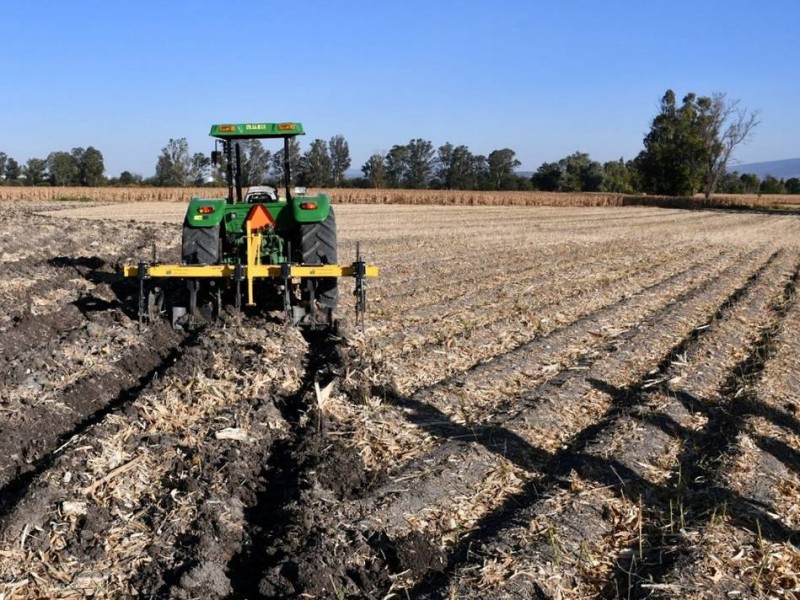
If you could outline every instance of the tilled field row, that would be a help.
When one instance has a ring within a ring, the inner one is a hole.
[[[380,419],[376,420],[370,402],[359,407],[345,402],[336,405],[344,429],[352,428],[360,435],[350,436],[351,442],[359,444],[368,464],[376,466],[386,463],[397,466],[398,461],[407,461],[430,446],[433,437],[421,426],[407,417],[415,408],[429,406],[468,426],[482,421],[496,412],[514,410],[518,400],[547,381],[563,383],[571,374],[580,373],[590,363],[615,350],[617,340],[634,332],[644,319],[657,323],[665,307],[679,303],[685,295],[689,295],[726,270],[740,269],[741,254],[735,254],[673,274],[655,272],[643,281],[629,280],[613,291],[611,297],[598,296],[590,308],[578,303],[563,308],[569,315],[566,324],[555,324],[551,331],[471,364],[467,370],[454,373],[408,394],[402,403],[392,402],[380,406]],[[385,384],[382,376],[390,367],[372,364],[360,366],[359,373],[370,380],[377,397],[401,398],[397,382]],[[374,352],[361,355],[373,360]],[[446,359],[450,350],[443,350],[442,354]],[[431,416],[431,422],[439,421],[439,417]],[[416,421],[425,421],[421,414]]]
[[[719,249],[703,248],[657,248],[648,254],[648,260],[644,262],[625,253],[615,256],[606,256],[601,270],[594,260],[597,247],[580,252],[572,252],[558,260],[550,260],[547,267],[539,266],[519,272],[502,273],[502,267],[498,267],[496,275],[471,282],[465,289],[439,290],[428,303],[420,305],[413,300],[397,301],[403,309],[387,316],[385,321],[372,333],[388,351],[400,346],[404,352],[422,345],[442,344],[456,333],[468,335],[473,330],[503,319],[510,321],[509,326],[536,324],[538,312],[548,301],[552,303],[556,293],[563,290],[557,299],[565,303],[577,303],[589,296],[596,295],[606,288],[642,272],[676,271],[720,254]],[[446,303],[436,302],[435,297],[441,297]]]
[[[647,297],[661,284],[678,276],[684,280],[693,275],[699,276],[710,263],[718,267],[734,257],[701,252],[699,256],[676,257],[673,261],[660,262],[658,257],[646,265],[624,265],[618,270],[611,268],[565,281],[554,280],[533,299],[521,304],[506,304],[491,311],[481,309],[478,314],[453,318],[455,323],[437,323],[429,327],[435,338],[417,347],[414,328],[410,329],[399,356],[381,348],[372,348],[372,360],[384,360],[386,374],[396,390],[402,393],[409,388],[427,386],[446,377],[490,363],[523,347],[557,330],[567,328],[577,321],[609,306],[640,295]],[[595,330],[593,335],[600,340],[614,334],[614,326],[608,321]],[[411,377],[403,376],[409,366],[416,367]],[[624,328],[618,320],[616,329]],[[587,352],[595,345],[589,342]]]
[[[476,436],[485,422],[487,440],[480,444],[471,444],[468,451],[476,454],[475,459],[459,459],[460,463],[479,464],[478,455],[491,456],[491,452],[505,460],[527,447],[532,449],[519,455],[521,465],[559,450],[575,436],[595,423],[609,410],[612,401],[607,388],[594,384],[601,381],[607,386],[621,386],[650,371],[669,348],[682,339],[697,325],[705,323],[732,292],[745,284],[757,262],[765,260],[763,255],[743,264],[737,264],[723,277],[697,288],[685,298],[657,312],[649,321],[635,328],[631,336],[622,336],[580,369],[562,371],[567,377],[556,377],[556,373],[527,382],[521,387],[503,390],[507,398],[517,398],[516,405],[502,404],[491,398],[483,410],[480,405],[487,403],[486,394],[494,388],[491,374],[486,368],[470,374],[477,385],[464,384],[464,389],[471,391],[473,400],[462,403],[474,411],[474,418],[461,419],[452,395],[444,392],[422,394],[412,398],[410,409],[422,414],[431,409],[442,418],[450,420],[466,439]],[[464,490],[478,483],[485,474],[478,472],[465,479],[463,471],[454,475],[463,481]],[[495,412],[498,404],[506,409],[505,415]],[[530,359],[541,360],[539,353],[531,352]],[[527,444],[521,448],[512,442],[516,439]],[[444,434],[447,429],[440,424],[437,429]],[[645,339],[649,340],[644,349],[641,342]],[[523,371],[526,363],[518,363]],[[449,501],[443,497],[442,506]],[[503,438],[508,432],[509,440]]]
[[[696,330],[655,369],[625,388],[608,388],[615,404],[591,433],[552,462],[553,470],[536,483],[536,495],[529,495],[530,504],[520,510],[509,503],[502,522],[474,544],[462,574],[450,580],[451,589],[458,593],[480,586],[500,595],[521,596],[541,594],[565,597],[645,597],[662,587],[659,577],[681,552],[693,547],[697,526],[715,518],[713,506],[707,502],[717,492],[705,488],[711,478],[711,464],[718,459],[714,448],[722,448],[726,438],[716,429],[702,398],[713,402],[729,389],[732,378],[737,377],[743,353],[758,346],[760,328],[775,319],[771,303],[782,296],[787,279],[797,262],[797,255],[781,257],[762,272],[756,282],[720,308],[712,323]],[[708,591],[709,580],[696,587]]]
[[[343,513],[329,518],[357,524],[351,529],[339,527],[333,540],[323,539],[296,549],[294,559],[329,554],[335,546],[352,547],[358,541],[384,536],[395,544],[395,551],[400,553],[404,543],[419,543],[415,535],[423,531],[432,563],[419,570],[442,568],[441,542],[446,548],[499,508],[523,486],[535,486],[538,479],[549,474],[564,452],[576,452],[599,422],[605,422],[613,412],[614,398],[609,387],[631,385],[646,375],[688,337],[696,327],[706,323],[765,270],[777,268],[763,251],[728,269],[725,276],[712,281],[657,316],[649,326],[620,342],[605,359],[595,361],[581,376],[568,378],[544,396],[544,389],[530,406],[482,427],[479,419],[460,424],[428,398],[417,400],[389,397],[389,401],[406,408],[406,417],[437,439],[450,440],[423,460],[394,475],[395,482],[371,492],[370,498],[337,507]],[[348,563],[335,565],[331,582],[309,592],[318,594],[335,589],[349,590]],[[325,505],[312,495],[302,513],[301,521],[324,522]],[[359,564],[378,560],[362,547]],[[398,578],[390,587],[402,585]],[[406,573],[403,585],[411,583]]]
[[[44,470],[31,479],[11,505],[4,505],[0,570],[0,586],[9,597],[73,598],[86,596],[114,598],[142,593],[149,597],[175,586],[179,597],[195,597],[199,593],[220,597],[230,592],[231,584],[224,571],[228,561],[241,545],[245,507],[253,502],[257,477],[275,439],[285,436],[289,428],[275,402],[276,395],[293,394],[301,385],[304,344],[298,333],[262,323],[260,328],[241,328],[232,323],[228,329],[208,332],[185,350],[160,378],[147,385],[119,411],[111,413],[70,440]]]
[[[677,398],[706,418],[706,437],[695,441],[695,446],[709,451],[703,457],[696,449],[689,457],[691,466],[680,486],[682,501],[688,507],[672,556],[655,570],[660,579],[650,588],[643,584],[638,587],[654,590],[653,597],[706,598],[709,594],[732,597],[795,597],[800,591],[800,521],[796,494],[800,489],[800,461],[796,450],[800,441],[800,423],[797,419],[797,329],[800,324],[800,308],[796,300],[799,265],[781,293],[772,296],[768,314],[749,335],[759,337],[746,348],[737,348],[738,363],[717,393],[680,394]]]
[[[192,337],[177,333],[163,325],[143,334],[133,329],[88,349],[82,344],[63,355],[65,347],[60,345],[52,355],[45,355],[41,366],[34,359],[27,363],[37,367],[35,376],[30,376],[17,387],[6,386],[1,395],[0,425],[5,433],[0,440],[0,482],[5,496],[29,479],[31,474],[43,470],[52,459],[51,453],[111,411],[120,408],[172,362],[179,353],[182,346],[192,342]],[[80,333],[86,335],[82,327]]]

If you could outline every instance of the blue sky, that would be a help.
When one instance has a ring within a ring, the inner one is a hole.
[[[800,29],[800,5],[794,0],[673,1],[669,3],[623,0],[587,1],[438,0],[364,1],[134,0],[7,0],[0,11],[0,35],[5,49],[0,90],[0,150],[20,161],[90,144],[102,151],[109,176],[126,170],[152,176],[157,156],[169,138],[187,137],[192,152],[210,152],[209,125],[218,122],[301,120],[308,133],[301,143],[342,133],[349,142],[355,170],[373,153],[421,136],[438,146],[449,141],[483,154],[505,147],[514,148],[526,171],[580,150],[601,161],[635,157],[665,89],[706,94],[721,91],[762,114],[753,140],[736,154],[742,163],[800,157],[800,75],[797,33]]]

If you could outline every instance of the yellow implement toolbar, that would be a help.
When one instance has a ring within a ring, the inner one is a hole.
[[[151,278],[167,277],[190,278],[233,278],[235,270],[235,265],[168,265],[151,265],[147,267],[147,276]],[[329,265],[309,266],[291,265],[289,276],[293,278],[314,277],[355,277],[356,273],[355,267],[351,265]],[[242,274],[245,278],[248,274],[253,278],[281,278],[281,265],[256,265],[250,266],[242,265]],[[138,265],[125,265],[122,272],[125,277],[138,277]],[[367,265],[365,269],[365,277],[376,277],[380,274],[378,267]]]

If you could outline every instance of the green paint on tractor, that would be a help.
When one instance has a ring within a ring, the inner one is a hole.
[[[254,139],[275,138],[292,137],[298,135],[304,135],[303,127],[301,123],[293,122],[287,122],[283,123],[252,123],[230,124],[213,124],[209,135],[221,139]]]
[[[302,261],[302,226],[325,222],[331,214],[331,201],[325,193],[313,196],[293,195],[288,181],[291,176],[288,163],[284,165],[284,172],[288,174],[284,194],[280,195],[276,189],[266,202],[263,194],[242,194],[239,140],[256,139],[284,139],[284,156],[288,156],[288,139],[304,133],[303,125],[297,122],[213,124],[209,135],[216,137],[223,150],[211,153],[216,165],[224,155],[226,159],[227,198],[193,198],[189,203],[184,224],[184,240],[191,237],[189,245],[213,246],[215,242],[205,237],[219,236],[219,250],[216,256],[210,251],[200,257],[184,244],[184,263],[197,265],[199,260],[216,264],[229,264],[244,263],[246,259],[245,222],[254,205],[259,204],[265,208],[274,222],[274,227],[263,235],[260,256],[260,264],[276,264]],[[189,230],[208,229],[208,236]],[[295,256],[289,256],[290,247]]]
[[[306,196],[299,188],[292,194],[289,139],[305,133],[302,124],[294,122],[276,123],[245,123],[212,125],[210,134],[216,139],[211,163],[224,166],[228,192],[226,197],[191,199],[184,219],[180,264],[160,264],[154,256],[151,264],[141,260],[135,265],[124,265],[123,272],[126,277],[137,277],[139,285],[138,309],[140,324],[171,311],[173,327],[193,327],[197,322],[217,318],[226,305],[256,308],[265,309],[282,305],[287,322],[313,327],[335,327],[334,311],[338,303],[338,277],[353,277],[357,322],[366,309],[366,276],[378,276],[378,269],[365,263],[356,242],[356,260],[348,266],[338,264],[337,234],[334,210],[327,195]],[[283,139],[283,195],[272,185],[250,185],[243,196],[241,139]],[[172,282],[185,281],[185,292],[181,295]],[[180,295],[186,296],[187,303],[180,304]]]
[[[261,205],[269,216],[268,223],[259,229],[260,247],[256,250],[257,262],[262,265],[316,265],[337,264],[336,231],[335,219],[329,197],[324,194],[310,196],[292,193],[289,157],[289,139],[305,133],[302,124],[297,122],[213,124],[209,134],[216,139],[212,160],[215,165],[224,164],[228,193],[225,198],[193,198],[189,204],[184,222],[182,248],[182,265],[246,265],[248,258],[248,239],[246,223],[253,208]],[[253,139],[283,139],[283,187],[282,194],[274,187],[265,185],[253,186],[244,195],[241,164],[242,156],[241,141]],[[333,278],[308,279],[297,293],[331,312],[338,300],[337,280]],[[194,287],[201,289],[200,281]]]

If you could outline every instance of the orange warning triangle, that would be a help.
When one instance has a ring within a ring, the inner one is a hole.
[[[276,223],[274,219],[264,206],[260,204],[255,204],[249,212],[246,220],[250,223],[252,230],[264,229],[267,226],[275,227]]]

